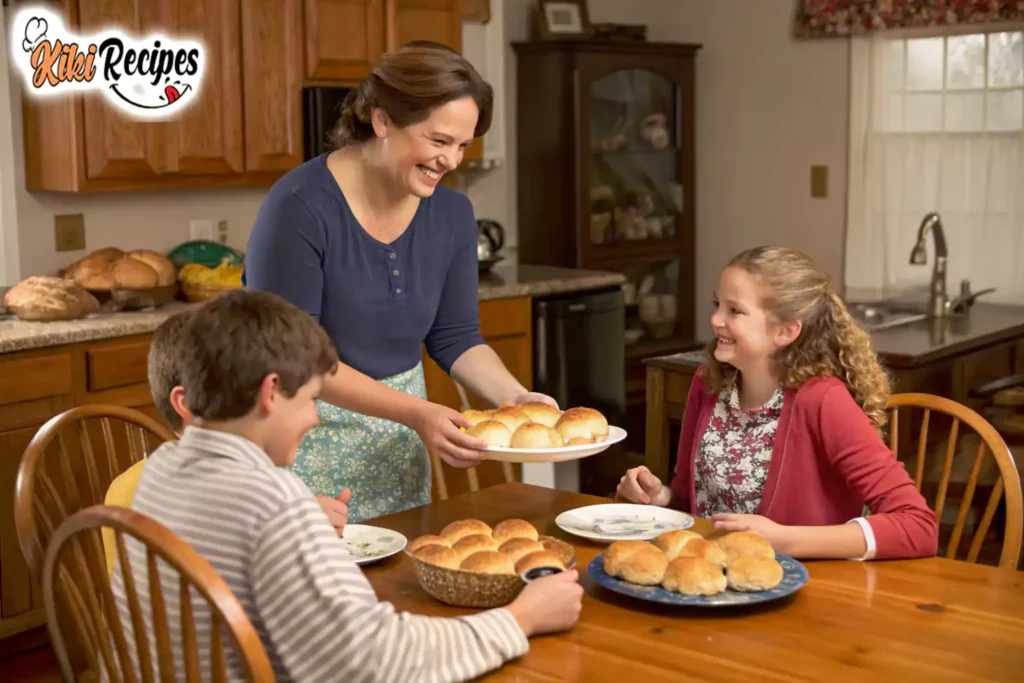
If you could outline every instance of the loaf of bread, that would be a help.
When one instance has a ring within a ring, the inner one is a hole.
[[[74,320],[95,311],[99,305],[98,300],[76,283],[61,278],[44,276],[32,276],[15,285],[5,294],[3,302],[5,308],[22,320],[31,321],[59,321]]]
[[[561,416],[562,412],[547,404],[538,402],[529,402],[518,405],[532,422],[538,423],[553,428]]]
[[[668,564],[662,584],[666,590],[686,595],[699,595],[704,596],[717,594],[723,592],[727,586],[727,580],[720,567],[700,558],[678,557]]]
[[[773,558],[756,555],[744,555],[730,561],[726,575],[729,587],[738,591],[759,591],[772,589],[780,584],[784,575],[784,571],[780,563]]]
[[[540,423],[529,422],[520,426],[513,432],[510,443],[512,448],[527,449],[544,449],[559,448],[564,446],[564,441],[557,431]]]
[[[91,291],[108,291],[115,288],[115,284],[112,265],[115,259],[110,259],[110,252],[102,253],[95,252],[70,265],[63,273],[64,278],[75,282],[84,288]]]
[[[112,268],[116,289],[136,290],[149,289],[158,286],[159,278],[157,271],[143,261],[128,256],[124,256],[113,263]]]
[[[512,433],[510,429],[503,423],[495,420],[485,420],[475,424],[466,431],[467,435],[480,439],[485,442],[488,446],[504,448],[508,447],[511,441]]]
[[[537,530],[533,525],[526,521],[521,519],[507,519],[497,524],[493,530],[493,538],[500,544],[514,538],[525,538],[533,541],[537,541],[539,536]]]
[[[156,286],[163,287],[171,285],[175,283],[177,278],[177,272],[173,263],[167,258],[155,251],[151,250],[135,250],[126,255],[143,263],[144,263],[154,270],[157,274],[157,282]]]

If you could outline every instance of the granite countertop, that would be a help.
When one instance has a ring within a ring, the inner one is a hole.
[[[876,331],[871,334],[873,347],[886,365],[892,368],[913,368],[937,361],[962,355],[981,348],[1016,339],[1024,340],[1024,307],[998,304],[976,303],[967,313],[940,319],[929,319],[897,327]],[[644,360],[654,365],[696,368],[704,362],[703,352],[695,351]]]
[[[187,309],[191,304],[174,301],[158,309],[117,312],[102,310],[82,319],[64,322],[28,322],[0,316],[0,354],[153,332],[163,321],[174,314]],[[523,296],[541,296],[588,290],[620,285],[627,280],[622,274],[525,265],[511,263],[497,265],[491,273],[480,274],[479,299],[485,300]]]

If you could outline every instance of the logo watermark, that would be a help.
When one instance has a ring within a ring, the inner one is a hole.
[[[39,99],[79,92],[101,92],[108,102],[130,117],[144,119],[170,119],[181,113],[198,97],[206,65],[205,47],[199,41],[154,34],[139,39],[116,28],[107,28],[89,36],[73,34],[67,30],[61,17],[45,7],[28,7],[19,10],[11,23],[10,44],[12,63],[22,75],[26,96]]]

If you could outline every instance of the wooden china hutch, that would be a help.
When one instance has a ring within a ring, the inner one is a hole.
[[[668,43],[540,40],[513,44],[517,57],[517,171],[519,259],[524,263],[621,272],[630,280],[623,288],[626,307],[626,384],[630,451],[642,451],[646,394],[643,358],[693,348],[695,307],[695,58],[700,45]]]

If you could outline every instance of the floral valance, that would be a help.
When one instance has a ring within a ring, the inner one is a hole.
[[[890,29],[967,24],[987,24],[1011,21],[1024,21],[1024,1],[1014,0],[797,0],[795,31],[796,37],[843,37]]]

